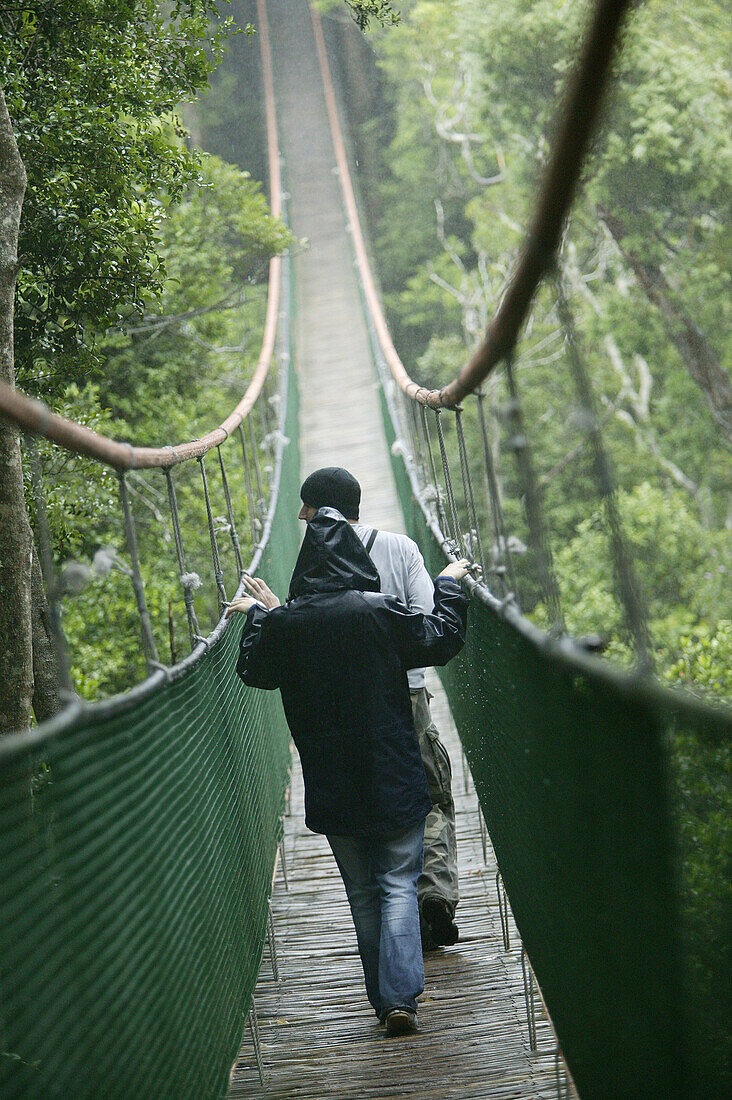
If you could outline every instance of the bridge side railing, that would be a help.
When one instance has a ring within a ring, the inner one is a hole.
[[[267,931],[268,907],[290,767],[290,738],[278,694],[245,689],[233,672],[238,649],[237,617],[227,624],[222,611],[234,594],[241,594],[244,567],[283,591],[298,547],[299,462],[297,396],[290,357],[290,265],[287,256],[271,260],[264,342],[254,374],[242,400],[220,427],[200,438],[174,447],[135,448],[87,431],[11,391],[0,394],[1,412],[27,432],[37,494],[36,530],[45,546],[46,587],[56,607],[52,548],[43,519],[44,486],[33,440],[36,435],[110,465],[118,474],[127,553],[120,557],[135,594],[148,673],[145,681],[120,695],[92,704],[76,696],[66,666],[66,706],[53,720],[0,739],[0,923],[4,943],[0,968],[0,1093],[9,1100],[56,1096],[117,1100],[153,1096],[178,1100],[225,1097],[250,1007]],[[153,469],[162,480],[156,500],[168,498],[172,570],[178,572],[192,652],[164,665],[146,604],[146,560],[139,554],[132,472]],[[179,471],[193,466],[203,506],[198,511],[208,545],[215,627],[203,637],[201,607],[192,582],[190,529],[179,521]],[[267,38],[261,36],[266,83],[272,213],[284,216]]]
[[[578,1093],[585,1097],[704,1098],[717,1087],[718,1047],[726,1042],[725,995],[716,979],[717,959],[726,951],[717,919],[712,936],[703,931],[704,908],[717,903],[714,868],[725,874],[710,825],[724,813],[723,783],[709,782],[710,797],[701,805],[677,770],[674,748],[681,743],[715,769],[711,759],[732,733],[731,712],[660,687],[652,678],[649,639],[614,499],[611,471],[603,450],[591,392],[559,278],[557,292],[577,398],[587,423],[614,556],[615,577],[637,663],[630,674],[613,668],[565,634],[512,358],[517,336],[541,277],[551,272],[623,14],[629,4],[600,1],[571,90],[523,256],[484,342],[461,373],[447,388],[431,390],[410,380],[391,341],[369,262],[319,19],[313,18],[339,175],[382,394],[385,428],[408,533],[417,541],[434,576],[448,556],[466,555],[482,566],[483,580],[467,579],[472,597],[469,637],[463,653],[441,672],[521,938]],[[542,598],[553,626],[547,634],[528,621],[520,612],[520,592],[499,491],[483,381],[503,358],[509,398],[502,409],[503,449],[514,453]],[[480,465],[467,460],[465,417],[483,444]],[[529,1005],[529,1042],[533,1048],[536,1034]]]

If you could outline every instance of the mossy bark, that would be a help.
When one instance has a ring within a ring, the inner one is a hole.
[[[26,728],[30,724],[33,683],[31,605],[31,573],[33,544],[25,503],[19,434],[13,425],[0,421],[0,733]],[[12,386],[14,382],[14,354],[13,331],[14,297],[18,266],[17,248],[21,212],[26,183],[26,174],[16,144],[4,97],[0,89],[0,381]]]

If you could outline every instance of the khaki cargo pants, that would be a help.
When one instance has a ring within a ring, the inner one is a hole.
[[[459,899],[458,873],[454,803],[451,788],[452,771],[449,756],[432,721],[429,704],[430,696],[425,687],[411,694],[412,709],[433,806],[425,822],[423,871],[418,882],[418,896],[420,903],[428,896],[438,896],[446,901],[453,916]]]

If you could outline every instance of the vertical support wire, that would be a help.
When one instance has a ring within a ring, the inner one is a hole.
[[[537,1051],[537,1045],[535,1004],[534,981],[533,972],[524,946],[522,944],[521,961],[527,1017],[527,1024],[530,1050]]]
[[[496,875],[496,887],[504,950],[507,952],[510,950],[510,928],[508,916],[508,901],[505,888],[500,871]]]
[[[271,901],[268,900],[267,933],[267,938],[273,977],[275,982],[279,982],[279,966],[277,952]]]
[[[239,428],[242,450],[249,514],[250,528],[253,546],[257,545],[262,525],[257,514],[246,438],[244,430],[243,423],[239,423]]]
[[[441,489],[437,474],[437,470],[429,428],[426,406],[420,405],[423,432],[429,458],[429,470],[435,492],[435,510],[440,527],[449,536],[449,529],[442,501]]]
[[[510,353],[506,359],[506,374],[510,397],[508,412],[511,434],[508,446],[514,451],[524,500],[530,538],[536,559],[539,576],[549,614],[553,622],[554,629],[564,633],[564,622],[558,585],[554,574],[551,553],[540,504],[537,484],[530,453],[528,439],[525,433],[522,410],[513,365],[513,357]]]
[[[479,824],[479,829],[484,866],[487,865],[487,829],[479,800],[477,809]]]
[[[251,412],[247,418],[249,430],[250,440],[252,451],[252,457],[257,493],[257,516],[261,519],[265,511],[265,503],[262,478],[258,454],[258,447],[254,427],[253,416]]]
[[[457,552],[466,553],[460,530],[460,526],[457,511],[447,453],[441,421],[441,413],[440,409],[435,409],[435,420],[445,482],[446,491],[453,529],[453,537]]]
[[[178,561],[180,581],[183,588],[184,600],[189,629],[191,647],[193,650],[200,633],[193,598],[193,582],[195,578],[187,573],[175,488],[171,468],[166,468],[164,472],[166,479],[176,552]]]
[[[215,581],[217,588],[219,618],[223,615],[228,602],[225,590],[212,511],[205,467],[204,456],[200,456],[198,460],[201,471],[208,523]]]
[[[484,406],[485,392],[480,388],[477,392],[479,422],[483,443],[485,470],[487,476],[489,495],[496,545],[496,574],[499,578],[504,597],[511,591],[518,604],[520,602],[518,587],[513,562],[512,552],[509,546],[500,494],[488,432]],[[504,569],[497,566],[501,559],[506,563]],[[510,583],[506,584],[506,571]]]
[[[415,461],[418,465],[423,483],[427,481],[427,464],[425,456],[423,438],[421,430],[420,416],[418,411],[417,402],[404,396],[403,400],[408,403],[411,428],[411,432],[413,443],[413,453]]]
[[[71,672],[71,666],[67,643],[63,630],[59,605],[59,585],[55,576],[46,502],[43,486],[40,458],[35,439],[30,436],[24,436],[25,444],[29,455],[31,478],[35,501],[41,569],[48,608],[51,640],[55,655],[61,694],[68,698],[76,698]]]
[[[125,472],[118,473],[127,547],[131,564],[131,576],[141,627],[143,646],[146,662],[149,672],[159,666],[158,656],[150,619],[145,599],[134,520],[131,510]]]
[[[556,269],[554,278],[560,323],[564,331],[569,362],[581,411],[585,418],[593,452],[594,475],[606,513],[617,588],[624,610],[627,626],[633,642],[637,669],[644,675],[653,671],[652,644],[639,585],[623,532],[615,491],[615,483],[609,460],[605,451],[591,383],[579,346],[572,312],[565,293],[560,270]]]
[[[463,412],[462,408],[456,408],[456,429],[465,503],[469,523],[475,532],[475,536],[478,560],[484,577],[485,575],[485,564],[479,525],[476,509],[462,420]],[[474,558],[474,554],[470,555]]]
[[[252,998],[248,1019],[250,1026],[258,1071],[261,1087],[265,1086],[264,1068],[263,1064],[259,1031],[258,1020],[255,1003]]]
[[[286,858],[285,839],[284,832],[280,840],[279,845],[280,862],[282,870],[284,888],[286,892],[289,892],[289,886],[287,864]],[[288,817],[290,813],[288,805],[287,815]]]
[[[227,514],[230,534],[236,560],[238,573],[240,580],[244,571],[243,566],[243,560],[233,512],[230,492],[221,446],[218,446],[217,449],[227,510]]]
[[[268,404],[263,391],[256,404],[257,413],[259,418],[261,437],[261,442],[265,443],[267,448],[271,451],[270,426],[269,409]],[[261,494],[261,503],[262,515],[266,511],[264,491]],[[262,478],[262,486],[264,486],[264,478]]]

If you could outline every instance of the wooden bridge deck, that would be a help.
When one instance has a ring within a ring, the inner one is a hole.
[[[461,749],[443,690],[432,673],[433,714],[453,759],[462,899],[457,914],[462,937],[456,946],[426,956],[426,988],[420,1004],[421,1031],[416,1035],[387,1041],[367,1001],[345,892],[325,839],[307,832],[303,823],[302,782],[297,762],[294,769],[291,809],[284,842],[290,890],[279,872],[272,903],[281,980],[274,981],[267,950],[256,994],[266,1083],[260,1084],[249,1030],[233,1075],[229,1100],[253,1097],[312,1100],[400,1097],[404,1100],[541,1098],[555,1096],[553,1042],[549,1025],[538,1017],[538,1055],[529,1051],[519,943],[513,928],[511,952],[504,952],[495,889],[496,867],[489,844],[487,865],[483,861],[475,793],[460,771]],[[295,259],[296,293],[295,357],[300,391],[302,474],[324,465],[345,465],[362,484],[362,519],[368,524],[404,530],[383,432],[375,378],[338,185],[312,31],[306,0],[268,0],[280,135],[294,233],[310,243]]]

